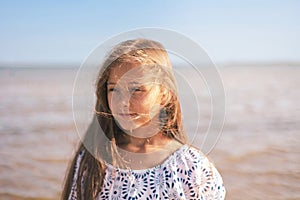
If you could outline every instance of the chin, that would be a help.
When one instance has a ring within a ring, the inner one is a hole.
[[[129,132],[137,128],[141,126],[139,126],[136,124],[128,122],[117,122],[117,124],[119,127],[121,129],[126,132]]]

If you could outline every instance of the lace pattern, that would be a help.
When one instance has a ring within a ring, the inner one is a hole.
[[[103,187],[96,200],[107,199],[125,199],[129,200],[140,199],[144,199],[148,200],[153,199],[188,199],[215,200],[224,199],[226,193],[221,176],[217,170],[209,160],[198,149],[186,145],[185,144],[160,165],[151,168],[140,170],[132,170],[116,168],[110,164],[106,163],[107,167],[104,179]],[[81,152],[77,159],[71,192],[68,200],[77,200],[76,189],[76,182],[78,174],[78,169],[84,152]]]

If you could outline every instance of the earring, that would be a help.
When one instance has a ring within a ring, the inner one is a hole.
[[[161,122],[165,123],[167,120],[167,113],[165,108],[161,108],[159,115],[159,117],[161,121]]]

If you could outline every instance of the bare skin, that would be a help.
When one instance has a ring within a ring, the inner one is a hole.
[[[152,85],[148,83],[141,83],[137,84],[132,82],[133,78],[131,77],[139,77],[142,81],[144,74],[135,70],[139,67],[133,64],[120,67],[114,67],[110,73],[107,86],[109,106],[116,121],[121,129],[128,134],[129,142],[120,146],[120,153],[130,169],[143,169],[156,166],[162,163],[175,151],[182,146],[182,144],[166,136],[160,130],[159,123],[159,105],[161,105],[160,90],[159,86]],[[132,78],[126,78],[127,76]]]

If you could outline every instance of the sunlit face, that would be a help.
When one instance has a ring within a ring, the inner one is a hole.
[[[127,64],[125,65],[113,67],[109,75],[109,78],[107,83],[108,99],[109,107],[116,121],[121,128],[126,131],[130,131],[140,127],[147,126],[151,121],[154,122],[153,118],[158,115],[160,108],[160,86],[154,83],[146,77],[147,74],[138,66],[134,64]]]

